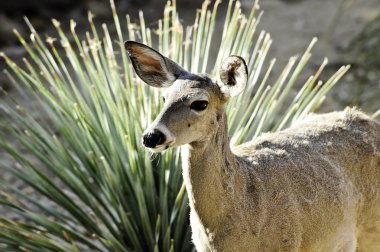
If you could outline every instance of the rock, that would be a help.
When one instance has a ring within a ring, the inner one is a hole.
[[[13,0],[11,1],[0,1],[0,10],[4,11],[8,13],[13,12],[37,11],[41,8],[61,8],[70,7],[76,4],[83,2],[83,0],[53,0],[55,1],[47,0],[32,0],[34,1],[26,0]]]
[[[6,15],[5,14],[0,12],[0,45],[13,45],[14,43],[18,41],[16,36],[14,35],[13,30],[16,29],[21,35],[25,34],[25,30],[23,26],[18,22],[15,20],[10,18]]]

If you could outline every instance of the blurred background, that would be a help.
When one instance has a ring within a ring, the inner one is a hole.
[[[278,73],[290,57],[303,51],[314,36],[318,37],[319,41],[313,51],[313,56],[309,68],[314,71],[326,55],[329,59],[330,74],[343,64],[351,64],[352,68],[343,80],[334,88],[321,110],[325,111],[342,109],[346,106],[357,106],[368,112],[373,112],[380,108],[380,0],[375,0],[262,0],[260,7],[265,12],[258,28],[268,31],[272,36],[274,42],[272,46],[270,56],[278,58],[274,76]],[[11,1],[0,1],[0,51],[4,51],[10,57],[17,60],[25,56],[25,51],[13,33],[13,29],[17,29],[23,36],[28,36],[28,29],[23,18],[27,16],[39,33],[54,36],[54,28],[51,23],[51,17],[60,20],[63,27],[68,27],[70,18],[77,22],[77,31],[83,34],[88,29],[87,11],[91,10],[96,16],[95,22],[113,24],[108,0],[13,0]],[[139,20],[139,10],[143,11],[147,25],[153,28],[157,27],[157,20],[162,17],[163,10],[166,0],[116,0],[117,9],[120,15],[130,14],[133,22]],[[190,26],[194,21],[196,9],[201,7],[202,0],[177,0],[178,9],[183,23]],[[8,91],[12,92],[12,87],[2,73],[0,80],[0,85]],[[248,9],[252,6],[253,1],[242,0],[243,9]],[[222,29],[223,21],[221,16],[217,26]],[[0,70],[5,67],[4,61],[0,61]],[[223,1],[221,7],[225,9],[228,1]],[[223,16],[223,10],[218,13]]]

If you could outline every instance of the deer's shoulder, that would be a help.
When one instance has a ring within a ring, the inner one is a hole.
[[[317,152],[322,154],[327,152],[335,147],[339,147],[344,149],[351,148],[365,148],[372,152],[375,151],[380,151],[380,125],[374,121],[367,115],[353,108],[348,108],[343,111],[321,114],[312,114],[287,129],[277,132],[269,133],[265,133],[249,142],[240,145],[233,148],[234,153],[239,156],[273,157],[281,157],[293,154],[301,154],[307,152]]]

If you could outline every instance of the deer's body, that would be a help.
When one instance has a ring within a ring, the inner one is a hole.
[[[281,132],[265,134],[251,142],[239,146],[231,152],[228,143],[225,129],[221,129],[206,146],[185,146],[183,152],[184,176],[190,200],[193,238],[198,251],[357,251],[380,251],[380,126],[358,111],[347,108],[346,111],[320,115],[314,115],[299,124]]]
[[[322,115],[313,115],[289,129],[276,133],[269,133],[231,150],[229,145],[225,104],[230,96],[238,95],[244,88],[247,76],[244,60],[235,56],[228,57],[221,67],[219,79],[187,72],[173,62],[147,46],[134,42],[127,42],[126,46],[137,74],[150,85],[157,87],[167,87],[165,107],[144,134],[143,144],[154,151],[162,151],[169,147],[182,146],[183,175],[190,202],[191,214],[190,218],[194,243],[198,251],[260,251],[325,251],[329,252],[380,251],[380,125],[362,113],[354,109]]]

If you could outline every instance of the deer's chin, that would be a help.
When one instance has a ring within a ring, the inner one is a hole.
[[[147,148],[151,151],[157,153],[165,151],[167,148],[168,150],[168,147],[164,145],[159,146],[154,148]]]
[[[157,153],[162,152],[168,149],[168,148],[173,147],[175,143],[173,142],[175,141],[169,141],[171,142],[167,142],[161,145],[157,146],[154,148],[147,148],[151,151]]]

